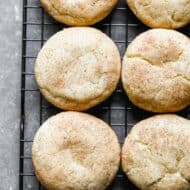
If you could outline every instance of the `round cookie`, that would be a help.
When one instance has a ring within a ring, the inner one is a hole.
[[[62,23],[73,26],[85,26],[94,24],[104,19],[113,9],[116,5],[118,1],[119,0],[41,0],[41,4],[44,8],[53,18]]]
[[[184,26],[190,23],[190,1],[188,0],[174,0],[170,1],[162,0],[126,0],[128,4],[128,5],[133,12],[143,23],[152,28],[161,28],[176,29]]]
[[[35,68],[35,75],[37,83],[41,92],[49,102],[62,109],[69,110],[86,110],[100,103],[109,97],[115,89],[119,80],[121,65],[119,52],[116,46],[110,38],[100,31],[96,29],[88,27],[75,27],[62,30],[50,38],[43,47],[38,55]]]
[[[52,117],[45,122],[40,128],[35,136],[32,148],[32,159],[36,175],[39,180],[47,189],[60,190],[72,189],[73,190],[103,190],[110,184],[118,169],[120,161],[120,147],[116,135],[106,123],[95,117],[87,114],[75,112],[64,112]]]
[[[178,111],[184,108],[190,104],[190,40],[184,35],[176,31],[164,29],[154,29],[143,33],[138,36],[129,46],[124,57],[122,71],[122,80],[124,88],[128,95],[130,100],[136,105],[141,108],[149,111],[156,112],[173,112]]]
[[[142,121],[135,125],[132,129],[125,141],[122,151],[122,167],[124,171],[128,177],[139,189],[146,190],[190,190],[190,125],[190,121],[179,116],[170,114],[164,115],[157,115]]]

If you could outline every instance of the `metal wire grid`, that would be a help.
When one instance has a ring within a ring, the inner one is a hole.
[[[20,169],[19,174],[20,178],[20,190],[43,190],[43,188],[37,180],[36,181],[31,159],[31,145],[36,131],[40,126],[42,122],[52,115],[61,111],[46,102],[40,94],[34,81],[34,76],[33,69],[36,57],[39,50],[47,39],[54,33],[64,27],[63,25],[56,22],[48,16],[40,6],[38,0],[23,0],[23,33],[22,68],[21,103],[21,114],[20,137]],[[150,113],[138,109],[130,103],[122,88],[120,83],[116,91],[109,100],[93,109],[89,110],[90,113],[103,119],[111,126],[118,136],[120,141],[121,145],[130,129],[136,122],[151,115]],[[136,20],[126,5],[125,0],[122,0],[117,7],[109,17],[95,26],[109,35],[117,45],[122,57],[127,46],[135,36],[147,28]],[[113,190],[136,189],[126,178],[120,169],[112,185],[108,189]],[[189,109],[187,109],[179,113],[185,117],[189,118]],[[185,34],[190,34],[190,29],[188,28],[182,30]]]

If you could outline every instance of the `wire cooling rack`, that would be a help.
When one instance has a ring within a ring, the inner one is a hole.
[[[43,99],[38,90],[34,78],[34,73],[33,73],[35,61],[37,54],[44,43],[49,37],[66,26],[58,23],[48,16],[40,6],[39,0],[23,0],[23,36],[22,65],[21,109],[20,141],[20,168],[19,172],[20,182],[19,190],[42,190],[44,189],[36,179],[31,159],[31,149],[33,138],[37,130],[44,121],[49,117],[61,111],[51,105]],[[122,146],[125,138],[132,126],[137,122],[151,115],[152,114],[141,110],[131,104],[123,90],[121,82],[114,94],[104,103],[88,111],[90,113],[106,121],[113,129],[116,133]],[[103,21],[95,26],[111,37],[118,47],[122,58],[127,46],[133,40],[135,36],[147,29],[144,25],[139,22],[133,15],[128,8],[124,0],[120,0],[119,4],[109,17],[108,17]],[[134,190],[136,189],[127,179],[120,169],[115,179],[112,184],[108,189],[111,190]],[[190,110],[188,107],[187,109],[179,113],[185,117],[190,119]],[[187,27],[181,31],[186,34],[190,34],[190,27]]]

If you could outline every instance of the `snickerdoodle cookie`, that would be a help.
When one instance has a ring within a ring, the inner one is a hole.
[[[55,19],[60,22],[73,26],[85,26],[94,24],[100,21],[110,14],[110,13],[118,2],[118,0],[41,0],[41,4],[48,13]]]
[[[47,189],[60,190],[104,190],[112,181],[118,169],[120,161],[120,148],[117,137],[110,127],[103,121],[93,116],[87,114],[76,112],[62,112],[48,119],[40,128],[35,136],[32,148],[32,158],[36,175],[39,180]]]
[[[133,12],[142,22],[150,27],[155,28],[172,28],[174,29],[182,27],[190,23],[190,1],[188,0],[126,0],[129,6]]]
[[[143,190],[190,190],[190,125],[190,121],[176,115],[168,114],[166,115],[157,115],[142,121],[135,125],[132,129],[125,141],[122,152],[122,166],[124,171],[130,180],[139,188]]]
[[[96,29],[88,27],[72,27],[59,32],[52,36],[46,43],[38,55],[35,68],[35,75],[37,83],[41,92],[49,102],[62,109],[69,110],[86,110],[100,103],[109,97],[115,89],[120,77],[120,69],[121,65],[119,52],[116,46],[110,38],[100,31]]]
[[[190,42],[189,38],[182,34],[176,31],[164,29],[154,29],[143,33],[138,36],[129,46],[124,57],[122,71],[122,80],[124,88],[128,94],[129,98],[134,104],[143,109],[154,112],[173,112],[178,111],[184,108],[190,104]]]

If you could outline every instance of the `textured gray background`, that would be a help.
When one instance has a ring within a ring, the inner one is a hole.
[[[21,0],[1,0],[0,5],[0,65],[0,118],[0,190],[18,190],[18,177],[19,149],[19,119],[20,113],[19,109],[20,105],[20,86],[21,46],[21,29],[22,9]]]

